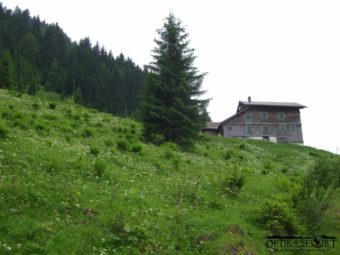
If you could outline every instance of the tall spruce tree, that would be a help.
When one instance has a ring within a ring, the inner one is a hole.
[[[9,51],[5,51],[2,55],[0,59],[0,88],[5,88],[9,89],[14,88],[15,84],[14,73],[14,68],[10,52]]]
[[[166,19],[162,28],[157,31],[160,38],[155,40],[156,46],[153,52],[154,61],[148,67],[149,73],[143,94],[141,105],[141,118],[144,125],[144,134],[147,139],[152,142],[160,142],[160,140],[170,141],[178,144],[184,147],[190,147],[195,139],[197,139],[200,131],[205,124],[206,114],[206,107],[209,100],[202,100],[198,98],[205,93],[200,88],[206,73],[200,73],[193,65],[195,58],[194,53],[194,49],[189,48],[188,35],[178,19],[171,12]]]

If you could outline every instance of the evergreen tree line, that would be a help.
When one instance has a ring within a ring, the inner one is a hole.
[[[0,2],[0,88],[13,89],[31,94],[35,94],[38,89],[42,89],[59,93],[64,96],[74,96],[78,103],[104,111],[120,115],[130,115],[135,112],[138,102],[138,95],[143,88],[145,72],[122,54],[116,57],[98,44],[92,45],[88,37],[75,43],[69,38],[57,24],[47,24],[38,17],[31,17],[28,10],[21,11],[18,7],[13,11],[6,8]]]

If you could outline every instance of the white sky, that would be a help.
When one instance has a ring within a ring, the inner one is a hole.
[[[38,15],[49,23],[57,22],[73,41],[89,36],[93,44],[98,42],[116,55],[121,52],[142,67],[151,61],[151,51],[155,45],[153,40],[157,37],[156,30],[161,27],[170,10],[182,21],[188,32],[191,43],[190,47],[195,48],[197,58],[195,64],[200,71],[209,73],[204,81],[203,87],[207,92],[206,97],[212,99],[208,109],[213,120],[220,121],[234,114],[239,100],[246,100],[249,95],[253,101],[274,101],[295,102],[309,106],[301,111],[305,144],[311,146],[340,153],[340,116],[339,112],[340,92],[340,1],[314,0],[266,0],[239,0],[235,1],[221,0],[109,0],[73,0],[1,0],[4,6],[12,9],[16,6],[30,10],[31,15]]]

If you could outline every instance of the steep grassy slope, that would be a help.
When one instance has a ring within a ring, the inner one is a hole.
[[[319,156],[329,154],[312,148],[293,145],[281,145],[262,142],[219,138],[207,136],[191,153],[180,152],[172,143],[159,147],[142,143],[140,139],[141,125],[135,121],[118,118],[93,110],[80,107],[70,102],[53,101],[0,90],[0,254],[273,254],[264,245],[268,231],[256,221],[260,209],[266,200],[290,200],[291,194],[297,187],[298,182]],[[336,236],[340,231],[339,221],[340,203],[337,195],[335,207],[327,213],[320,233]],[[333,250],[326,254],[338,254]]]

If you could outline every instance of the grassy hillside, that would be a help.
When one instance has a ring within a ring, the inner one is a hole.
[[[0,254],[273,254],[264,244],[269,232],[257,220],[265,201],[289,201],[300,180],[319,156],[327,156],[331,154],[316,149],[294,145],[280,145],[271,143],[206,136],[190,153],[180,152],[173,143],[158,147],[141,142],[141,125],[135,121],[119,118],[90,109],[83,108],[70,102],[57,101],[0,90]],[[334,206],[326,215],[319,233],[339,237],[340,198],[337,194]],[[328,254],[337,254],[333,248]]]

